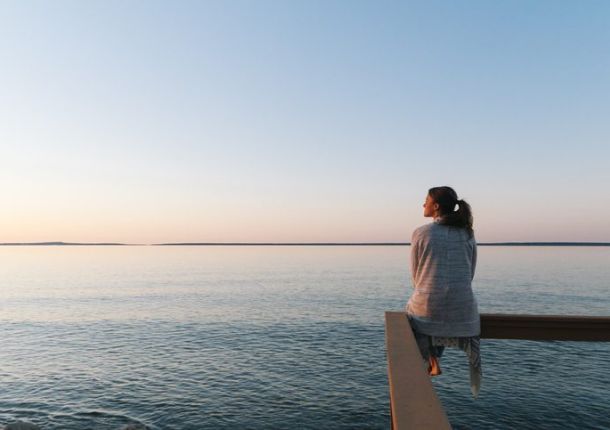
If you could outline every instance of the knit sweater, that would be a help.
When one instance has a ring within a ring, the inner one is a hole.
[[[421,333],[432,336],[455,337],[465,337],[480,335],[480,322],[477,304],[471,285],[475,270],[477,255],[476,243],[474,237],[470,237],[465,229],[444,225],[436,221],[414,230],[411,243],[411,268],[414,291],[407,304],[406,309],[411,318],[415,329]]]

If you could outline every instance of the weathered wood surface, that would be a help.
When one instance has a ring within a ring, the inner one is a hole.
[[[481,338],[498,339],[538,340],[545,341],[553,340],[564,341],[610,341],[610,317],[582,316],[538,315],[487,314],[481,314]]]
[[[386,332],[386,342],[388,365],[388,374],[390,394],[391,421],[393,430],[425,429],[446,430],[451,429],[447,416],[432,386],[407,318],[405,312],[385,312]]]
[[[405,312],[386,312],[385,316],[391,420],[392,428],[396,430],[423,429],[451,429],[450,423],[434,390],[426,370]],[[610,317],[592,316],[528,315],[498,314],[481,314],[481,338],[494,339],[511,339],[545,341],[610,341]]]

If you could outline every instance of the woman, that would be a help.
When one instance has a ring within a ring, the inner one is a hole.
[[[413,232],[411,244],[411,265],[414,290],[406,309],[423,358],[429,362],[429,372],[432,376],[441,374],[439,360],[445,346],[454,346],[465,350],[470,359],[473,394],[477,395],[480,382],[480,372],[479,345],[480,323],[477,304],[471,285],[475,270],[477,255],[477,250],[473,230],[473,220],[470,207],[464,200],[459,200],[455,191],[448,186],[430,188],[424,204],[424,217],[434,217],[434,222],[420,227]]]

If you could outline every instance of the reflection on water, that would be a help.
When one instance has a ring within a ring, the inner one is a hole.
[[[47,429],[119,428],[127,422],[141,422],[154,429],[247,428],[388,428],[389,420],[383,325],[383,311],[401,309],[409,296],[408,247],[0,247],[0,381],[0,424],[19,419],[35,422]],[[607,389],[610,379],[601,369],[610,367],[610,347],[602,343],[487,341],[483,343],[484,377],[481,397],[475,401],[470,398],[466,362],[458,351],[449,351],[444,363],[444,375],[434,381],[454,428],[610,428]],[[481,247],[475,287],[482,312],[610,315],[610,248],[495,248]]]

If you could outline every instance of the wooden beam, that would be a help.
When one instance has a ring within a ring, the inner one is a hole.
[[[390,413],[392,429],[397,430],[424,429],[446,430],[452,428],[431,383],[407,318],[405,312],[385,312],[387,358],[388,362],[388,374],[390,393]],[[512,339],[546,341],[610,341],[610,317],[592,316],[528,315],[496,314],[481,314],[481,338],[494,339]]]
[[[414,430],[423,429],[450,430],[451,427],[446,414],[434,390],[405,313],[401,312],[385,312],[387,358],[388,362],[388,374],[390,393],[391,421],[393,430]]]
[[[545,341],[553,340],[568,341],[610,341],[610,317],[576,316],[541,315],[481,314],[481,338],[498,339],[540,340]]]

